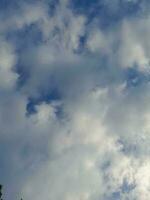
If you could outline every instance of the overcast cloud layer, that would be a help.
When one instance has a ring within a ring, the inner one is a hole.
[[[4,186],[4,200],[16,200],[22,197],[26,200],[131,200],[150,200],[150,4],[149,0],[42,0],[27,0],[13,1],[8,0],[0,2],[0,181]]]

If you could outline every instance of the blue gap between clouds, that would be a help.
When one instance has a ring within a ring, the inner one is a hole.
[[[20,60],[20,56],[29,49],[31,48],[31,49],[42,44],[42,34],[36,25],[36,24],[33,23],[32,25],[26,26],[22,29],[20,30],[7,32],[6,36],[5,36],[8,41],[13,44],[14,44],[16,52],[18,56],[18,61],[14,69],[19,76],[17,84],[17,89],[20,89],[25,83],[29,77],[30,75],[28,70]]]
[[[150,79],[149,74],[143,73],[139,71],[136,67],[135,65],[135,67],[127,69],[125,72],[125,79],[127,82],[127,88],[137,87],[143,85],[141,84],[147,83]]]
[[[94,18],[98,19],[99,23],[100,26],[105,29],[106,28],[111,27],[115,24],[119,22],[123,19],[129,17],[140,15],[141,9],[141,0],[139,0],[135,2],[131,1],[127,1],[121,0],[117,2],[116,9],[111,7],[111,3],[113,7],[114,3],[113,1],[107,2],[103,0],[72,0],[71,3],[72,10],[76,13],[85,14],[88,18],[88,23],[92,21]]]
[[[123,197],[120,196],[123,194],[128,194],[133,190],[135,190],[133,189],[137,186],[134,184],[129,184],[127,180],[124,179],[122,186],[118,189],[119,190],[114,192],[108,197],[105,198],[108,200],[119,200]]]
[[[29,116],[35,113],[36,113],[36,106],[41,104],[43,102],[47,103],[48,104],[49,104],[55,101],[60,101],[61,99],[61,97],[57,89],[54,89],[52,90],[48,93],[42,94],[41,92],[41,95],[37,98],[29,97],[28,99],[28,103],[26,108],[27,112],[26,115]],[[62,112],[62,108],[61,106],[57,106],[56,112],[55,114],[59,117],[61,117],[63,113]]]
[[[42,35],[41,31],[39,29],[36,24],[32,23],[32,24],[24,26],[24,28],[16,31],[17,30],[12,31],[12,30],[6,33],[6,38],[9,42],[13,43],[16,48],[17,55],[18,54],[19,54],[29,47],[33,47],[39,45],[43,42]]]
[[[18,31],[8,32],[6,36],[7,40],[15,44],[16,48],[16,51],[18,55],[19,58],[21,54],[23,54],[28,49],[38,46],[43,43],[42,36],[41,32],[39,31],[37,26],[35,25],[37,24],[32,24],[29,26],[25,26],[22,30]],[[61,100],[61,96],[58,91],[57,88],[53,88],[49,90],[51,91],[45,90],[40,89],[39,94],[37,98],[33,97],[29,97],[28,99],[27,110],[27,116],[28,116],[36,112],[35,106],[38,105],[43,102],[50,103],[53,101],[59,101]],[[20,90],[25,84],[30,77],[30,74],[27,67],[18,59],[18,62],[15,68],[16,73],[20,75],[19,76],[17,86],[17,90]],[[57,116],[61,116],[62,112],[62,110],[60,106],[58,106],[57,109],[56,114]]]

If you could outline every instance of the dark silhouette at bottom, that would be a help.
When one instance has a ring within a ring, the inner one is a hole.
[[[3,187],[0,183],[0,200],[2,200],[2,187]]]
[[[4,200],[2,198],[2,191],[3,187],[0,183],[0,200]],[[21,200],[23,200],[22,197]]]

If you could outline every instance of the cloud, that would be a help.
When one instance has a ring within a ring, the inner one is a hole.
[[[103,11],[107,10],[106,17],[97,13],[91,20],[87,13],[77,11],[79,6],[73,7],[71,1],[59,1],[55,4],[51,1],[28,1],[16,3],[17,9],[14,13],[13,6],[6,10],[6,16],[3,11],[0,17],[0,30],[1,34],[0,41],[0,116],[0,150],[1,164],[0,177],[6,188],[5,199],[15,199],[21,196],[25,199],[82,200],[112,200],[118,198],[122,200],[148,200],[150,195],[149,188],[149,174],[148,170],[150,165],[149,154],[150,150],[149,145],[149,113],[150,109],[149,102],[149,16],[143,8],[149,5],[145,0],[142,4],[137,1],[113,1],[103,1],[95,2],[96,6],[103,5]],[[114,17],[126,6],[134,6],[140,6],[140,16],[135,9],[132,15],[128,13],[115,22],[113,19],[106,23],[107,13]],[[128,75],[132,72],[132,76]]]
[[[18,76],[17,75],[13,69],[17,61],[17,57],[15,51],[11,45],[6,41],[2,38],[1,37],[0,44],[1,44],[0,49],[0,88],[6,90],[12,88],[14,86]]]

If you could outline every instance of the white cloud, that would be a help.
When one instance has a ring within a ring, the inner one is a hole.
[[[12,88],[15,84],[18,77],[18,76],[13,70],[14,67],[17,61],[17,57],[15,52],[12,46],[6,41],[2,38],[1,37],[0,44],[0,88],[3,89],[8,89]]]
[[[91,31],[91,32],[88,39],[87,43],[87,47],[91,52],[98,53],[98,52],[102,54],[103,52],[103,54],[107,54],[110,53],[111,49],[110,47],[110,43],[109,39],[110,41],[109,35],[107,35],[98,29],[99,30],[95,30]]]
[[[1,30],[2,34],[13,31],[22,31],[24,27],[35,24],[42,33],[42,42],[36,46],[29,45],[19,55],[15,51],[15,47],[19,44],[12,43],[8,40],[1,40],[0,53],[0,125],[1,129],[0,138],[1,142],[0,149],[1,155],[5,152],[2,160],[4,167],[2,171],[2,180],[8,184],[8,195],[5,199],[15,199],[20,190],[24,199],[81,200],[89,200],[110,199],[113,193],[121,192],[121,200],[148,200],[150,195],[149,188],[149,154],[150,150],[149,145],[149,116],[150,106],[149,83],[134,87],[129,87],[123,75],[127,69],[136,66],[140,73],[146,73],[149,69],[149,18],[135,18],[121,22],[112,28],[104,29],[100,28],[98,22],[88,25],[86,16],[74,13],[69,6],[69,1],[62,1],[56,6],[56,10],[50,17],[47,4],[43,2],[34,4],[22,3],[20,9],[9,18],[6,16]],[[19,58],[19,68],[28,72],[29,76],[19,89],[15,88],[19,75],[14,70]],[[50,93],[53,89],[57,89],[61,96],[60,100],[40,99],[41,94]],[[29,97],[35,100],[34,104],[35,112],[27,115],[27,106],[29,102]],[[80,36],[85,36],[85,48],[80,53]],[[114,1],[115,5],[109,5],[113,12],[118,9],[118,1]],[[128,185],[134,187],[128,190],[122,191],[125,180]]]

